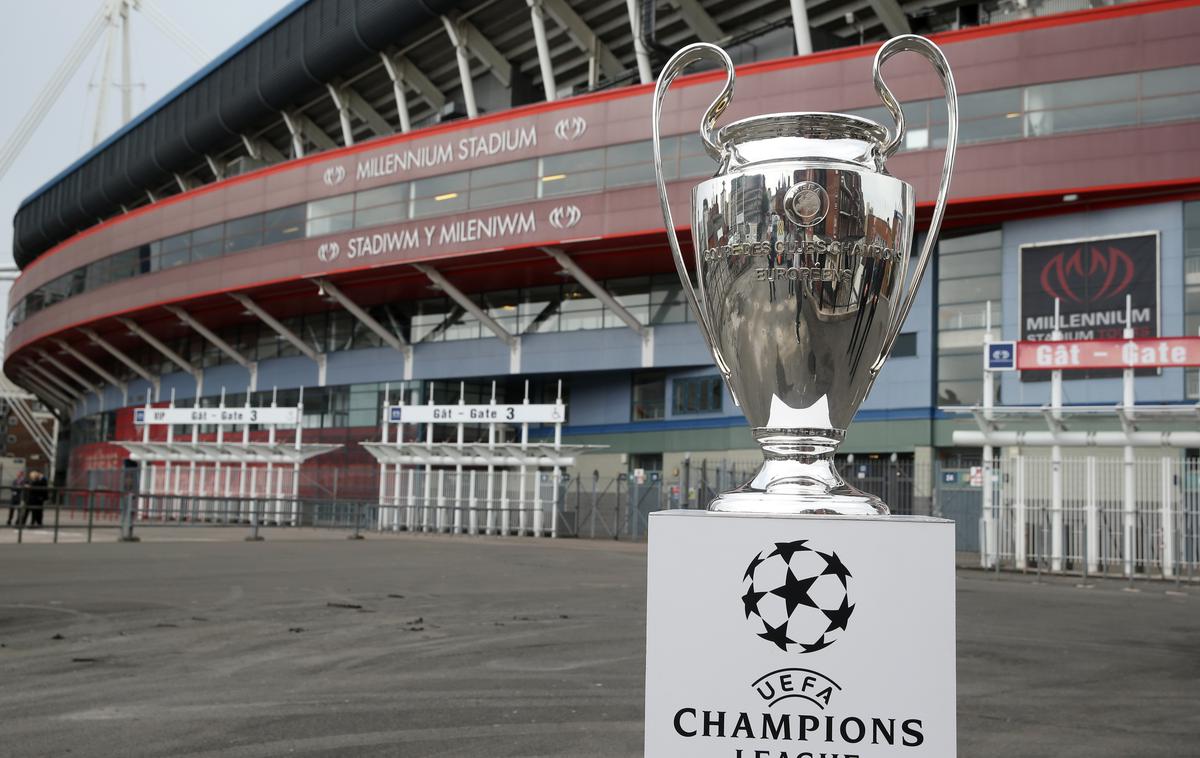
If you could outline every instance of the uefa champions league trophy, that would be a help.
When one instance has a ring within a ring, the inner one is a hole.
[[[890,512],[882,500],[849,486],[837,472],[832,459],[847,427],[875,381],[912,306],[942,223],[957,141],[957,96],[952,76],[942,51],[926,38],[904,34],[883,44],[873,62],[874,87],[897,124],[894,132],[866,118],[834,113],[778,113],[747,118],[715,129],[716,122],[733,98],[733,62],[720,47],[703,43],[688,45],[670,58],[657,83],[653,107],[653,139],[656,176],[669,243],[684,290],[720,373],[751,425],[766,461],[750,482],[718,497],[709,510],[749,513],[870,515]],[[935,209],[922,248],[909,277],[915,210],[913,186],[887,174],[884,163],[905,141],[903,110],[881,77],[883,62],[904,50],[918,53],[930,62],[944,85],[948,114],[946,152]],[[726,71],[725,86],[703,116],[699,132],[706,150],[719,165],[715,176],[693,187],[691,228],[698,285],[693,289],[673,223],[663,173],[659,125],[663,100],[673,80],[691,63],[702,60],[719,63]]]

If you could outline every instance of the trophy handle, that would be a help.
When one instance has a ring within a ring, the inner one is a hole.
[[[872,374],[878,374],[888,356],[913,305],[920,284],[925,272],[943,220],[954,162],[958,136],[958,109],[956,88],[947,60],[939,47],[924,37],[913,35],[900,35],[881,46],[874,60],[873,75],[875,89],[896,122],[896,130],[883,148],[883,157],[890,157],[901,145],[905,136],[905,122],[902,109],[881,76],[881,67],[888,59],[901,52],[916,52],[931,63],[942,82],[947,106],[947,144],[936,204],[927,233],[910,281],[907,270],[907,261],[900,273],[902,287],[907,282],[897,313],[890,326],[880,356],[872,368]]]
[[[696,292],[685,264],[674,225],[665,184],[662,161],[660,127],[662,103],[672,82],[688,65],[701,60],[709,60],[720,64],[726,72],[725,86],[703,115],[700,126],[700,135],[707,153],[715,160],[720,160],[722,150],[714,135],[715,123],[731,101],[734,83],[734,66],[727,53],[719,47],[708,43],[694,43],[679,50],[667,63],[661,73],[656,86],[653,104],[652,138],[655,173],[669,245],[683,289],[719,371],[727,381],[730,377],[730,371],[720,352],[705,311]],[[693,240],[698,276],[701,264],[699,244]]]

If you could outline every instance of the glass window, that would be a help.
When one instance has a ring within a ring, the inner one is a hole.
[[[265,212],[264,220],[263,244],[268,245],[288,240],[302,237],[305,232],[305,216],[306,210],[304,204],[299,204]]]
[[[1001,296],[1001,283],[998,277],[994,275],[983,276],[939,281],[938,291],[939,303],[950,304],[991,300],[998,301]]]
[[[1145,98],[1179,94],[1200,92],[1200,66],[1187,66],[1182,67],[1142,72],[1142,96]]]
[[[604,170],[605,148],[594,149],[546,157],[542,159],[540,196],[547,197],[598,191],[604,187]]]
[[[441,340],[441,327],[449,316],[451,307],[447,299],[443,298],[434,298],[417,301],[416,310],[411,319],[411,341],[417,343]]]
[[[666,381],[664,372],[644,372],[634,375],[632,383],[632,398],[631,417],[633,421],[656,419],[665,417],[665,405]]]
[[[902,332],[897,337],[890,354],[891,357],[912,357],[917,355],[917,332]]]
[[[360,228],[386,224],[392,224],[406,221],[408,217],[408,204],[406,203],[379,206],[357,209],[354,215],[354,227]]]
[[[698,134],[690,133],[680,138],[680,156],[679,177],[688,178],[714,175],[717,168],[715,161],[708,155]]]
[[[678,378],[673,381],[673,414],[678,415],[718,412],[722,410],[723,398],[720,378],[716,375],[704,377]]]
[[[611,146],[605,149],[605,162],[606,168],[605,183],[607,187],[617,187],[631,185],[649,184],[655,182],[652,144],[649,140],[627,144]]]
[[[645,325],[649,320],[649,311],[651,282],[650,277],[638,277],[629,279],[611,280],[604,283],[605,288],[636,318]],[[613,327],[625,325],[614,313],[606,317],[606,326]]]
[[[529,159],[505,164],[472,170],[470,174],[470,207],[475,208],[506,204],[536,198],[537,192],[537,160]]]
[[[959,97],[959,109],[960,121],[964,122],[998,116],[1014,115],[1013,120],[1019,122],[1019,116],[1023,109],[1022,88],[1010,88],[999,90],[967,94]],[[938,106],[932,111],[934,123],[943,123],[947,120],[944,106],[938,100]]]
[[[519,309],[520,334],[558,331],[561,296],[560,288],[555,285],[529,288],[521,290],[521,303]]]
[[[563,291],[560,309],[560,331],[568,331],[592,329],[598,329],[603,327],[604,310],[602,304],[588,293],[583,287],[575,283],[563,285]]]
[[[353,227],[353,212],[354,198],[352,194],[337,196],[308,202],[306,206],[306,236],[310,237],[330,234],[349,229]]]
[[[413,182],[412,218],[453,213],[468,209],[469,172],[459,172],[457,173],[417,180]]]
[[[220,256],[222,252],[222,245],[224,230],[224,224],[217,224],[192,231],[191,238],[192,243],[191,250],[191,261],[195,262],[201,260]]]
[[[362,191],[355,193],[355,209],[361,209],[387,205],[404,204],[409,203],[410,189],[408,182],[399,183]]]
[[[263,217],[260,213],[226,222],[224,233],[224,252],[231,253],[262,246],[263,230]]]
[[[682,287],[678,279],[672,275],[658,275],[653,278],[653,283],[650,295],[650,324],[682,323],[688,321],[690,317]]]

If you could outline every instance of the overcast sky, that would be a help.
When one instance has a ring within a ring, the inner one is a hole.
[[[133,99],[134,117],[287,4],[290,0],[152,0],[156,7],[209,54],[203,63],[188,54],[138,12],[131,20]],[[0,27],[0,88],[0,140],[6,142],[104,0],[43,0],[20,3],[10,0],[4,26]],[[103,35],[0,183],[0,265],[12,265],[12,217],[23,199],[91,148],[103,65],[104,39]],[[109,92],[103,135],[108,136],[120,126],[121,92],[115,85]],[[119,46],[112,65],[114,82],[120,79]]]

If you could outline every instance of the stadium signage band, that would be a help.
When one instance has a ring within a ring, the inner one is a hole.
[[[368,180],[390,176],[416,168],[425,168],[529,149],[537,148],[537,132],[533,124],[466,136],[459,139],[412,146],[362,158],[355,164],[354,175],[357,180]]]
[[[242,408],[165,408],[135,409],[134,424],[165,425],[176,425],[197,424],[210,425],[233,424],[295,425],[299,420],[299,409],[294,407]]]
[[[1021,370],[1055,370],[1148,368],[1153,369],[1200,366],[1200,336],[1125,340],[1095,340],[1055,342],[1023,341],[1016,343],[1016,369]]]
[[[492,404],[466,405],[453,404],[449,405],[420,405],[390,406],[388,418],[391,423],[562,423],[565,419],[565,406],[561,404],[514,404],[510,405]]]

